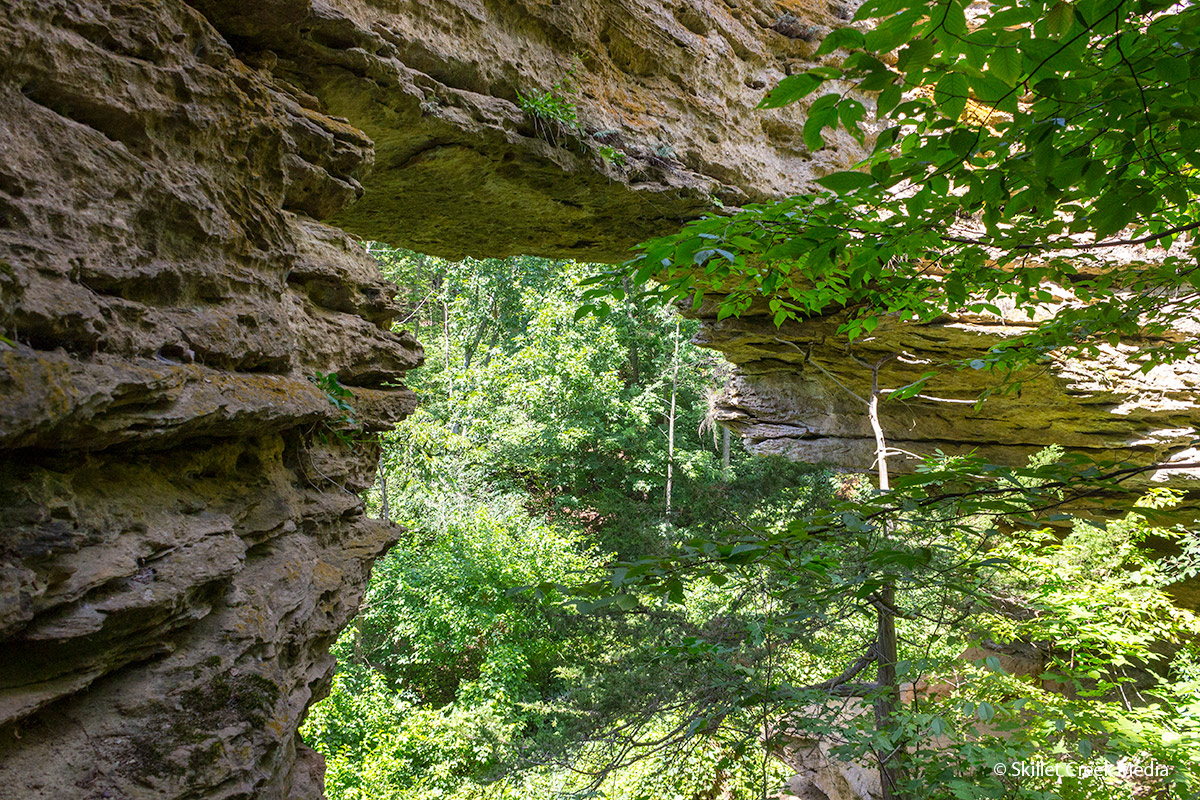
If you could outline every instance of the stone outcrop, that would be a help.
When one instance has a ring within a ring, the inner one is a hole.
[[[381,279],[373,262],[345,233],[314,220],[353,197],[372,154],[370,139],[341,121],[308,107],[282,83],[246,64],[196,10],[179,3],[6,3],[0,14],[0,410],[0,795],[33,798],[224,797],[319,797],[322,769],[295,733],[306,708],[324,688],[334,665],[327,648],[355,610],[372,562],[397,536],[391,525],[364,518],[357,494],[372,481],[376,451],[365,432],[387,428],[411,409],[415,399],[399,382],[423,357],[411,335],[391,332],[394,288]],[[335,371],[351,389],[364,430],[346,430],[342,415],[312,378]]]
[[[306,709],[326,688],[333,666],[327,648],[355,610],[372,561],[396,539],[392,525],[365,518],[358,495],[370,482],[377,453],[368,435],[398,421],[415,403],[401,380],[423,357],[411,335],[392,331],[394,290],[347,232],[448,256],[528,253],[616,261],[636,242],[714,207],[792,192],[813,175],[844,167],[857,157],[848,140],[811,155],[800,144],[800,110],[752,112],[765,87],[806,65],[821,30],[848,16],[845,6],[798,8],[790,0],[664,5],[654,2],[415,2],[22,0],[0,6],[0,659],[0,778],[5,794],[30,798],[319,798],[323,765],[295,734]],[[571,108],[577,125],[540,119],[520,109],[517,96],[548,91]],[[353,393],[355,426],[331,402],[320,377],[333,372]]]
[[[873,766],[839,760],[833,753],[834,746],[829,740],[810,736],[801,729],[782,736],[775,757],[797,772],[787,782],[776,800],[878,800],[881,796],[879,770]]]
[[[310,103],[347,118],[375,142],[375,168],[360,180],[366,195],[332,217],[346,231],[448,257],[530,254],[609,262],[626,260],[630,246],[717,206],[772,199],[796,192],[809,178],[846,168],[860,158],[861,148],[840,133],[819,153],[809,153],[801,139],[801,109],[754,110],[766,90],[787,74],[810,67],[817,41],[832,26],[845,24],[857,4],[830,0],[691,0],[673,5],[650,0],[447,0],[443,2],[342,0],[325,3],[281,0],[260,11],[228,0],[195,0],[216,25],[280,79],[303,90]],[[548,92],[577,115],[577,127],[539,119],[519,107],[519,97]]]
[[[996,463],[1022,464],[1035,452],[1055,444],[1098,460],[1140,466],[1164,462],[1199,461],[1196,405],[1200,398],[1200,361],[1193,359],[1141,373],[1131,358],[1133,346],[1104,344],[1094,359],[1055,359],[1019,375],[1021,386],[1013,392],[992,394],[980,407],[975,402],[998,378],[986,370],[944,369],[914,398],[881,405],[881,420],[889,445],[901,451],[889,458],[889,465],[903,472],[937,450],[954,456],[974,452]],[[738,367],[717,405],[717,419],[739,433],[750,451],[868,471],[873,467],[876,446],[863,399],[870,394],[871,365],[888,356],[899,356],[881,366],[879,384],[884,391],[906,386],[927,372],[952,364],[968,364],[985,350],[1029,329],[1030,321],[1017,310],[1007,319],[969,315],[921,325],[886,319],[867,337],[850,346],[836,330],[844,317],[834,314],[776,328],[767,313],[753,313],[717,321],[711,302],[697,312],[704,321],[696,343],[719,351]],[[1199,488],[1200,471],[1164,468],[1132,478],[1130,486],[1154,482],[1186,489]],[[1179,330],[1179,336],[1195,337],[1197,330]]]

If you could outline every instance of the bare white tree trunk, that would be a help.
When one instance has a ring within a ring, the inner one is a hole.
[[[885,691],[875,704],[876,726],[881,730],[891,729],[899,702],[899,687],[896,669],[898,658],[898,645],[895,624],[895,586],[889,581],[882,586],[875,601],[877,624],[876,657],[877,661],[877,682]],[[885,492],[891,490],[887,460],[888,449],[879,414],[879,370],[893,355],[880,360],[871,367],[872,381],[868,404],[868,415],[876,443],[876,461],[880,491]],[[878,755],[881,784],[881,800],[893,800],[897,797],[896,788],[900,775],[894,764],[894,752]],[[883,522],[883,534],[888,534],[886,517]]]
[[[449,318],[448,303],[447,299],[443,296],[443,327],[444,367],[448,384],[447,394],[448,400],[452,400],[454,392],[453,375],[451,368],[450,351]]]
[[[722,457],[722,473],[724,480],[729,480],[731,437],[730,429],[723,426]]]
[[[672,509],[673,469],[675,428],[677,403],[677,383],[679,364],[679,345],[680,323],[677,318],[675,330],[672,375],[672,383],[668,424],[668,452],[666,476],[665,507],[667,519],[671,517]]]
[[[382,464],[380,464],[379,471],[381,506],[381,519],[390,521],[390,513],[388,491],[387,478]]]

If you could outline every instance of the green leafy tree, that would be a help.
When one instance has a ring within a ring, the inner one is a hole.
[[[715,359],[688,343],[695,326],[666,311],[626,304],[608,320],[578,319],[578,280],[590,271],[577,265],[540,259],[470,260],[454,264],[373,244],[386,275],[409,283],[403,324],[424,329],[428,367],[410,376],[423,404],[382,439],[381,482],[367,497],[369,511],[401,523],[407,531],[400,545],[377,563],[361,612],[334,648],[340,666],[329,697],[314,708],[303,734],[328,760],[327,793],[337,800],[416,800],[423,797],[548,799],[587,782],[578,776],[605,766],[580,744],[596,726],[592,718],[628,715],[644,684],[637,667],[658,653],[654,646],[696,632],[696,622],[675,608],[648,615],[616,613],[580,614],[553,589],[536,595],[517,589],[548,583],[565,586],[599,575],[608,560],[670,551],[679,541],[744,520],[774,518],[822,504],[832,491],[823,473],[807,466],[734,454],[724,471],[712,441],[699,430]],[[617,799],[701,796],[715,789],[747,795],[761,783],[762,759],[731,744],[700,740],[608,773],[602,791]],[[664,687],[687,683],[688,667],[663,666]],[[675,507],[668,520],[663,504],[670,465]],[[670,729],[680,722],[656,708],[654,724]],[[672,395],[676,425],[673,453],[669,434]],[[783,778],[782,765],[770,764],[771,779]]]
[[[942,459],[894,481],[888,493],[860,488],[857,497],[827,510],[812,508],[791,522],[698,536],[670,554],[612,565],[609,578],[579,588],[583,610],[683,608],[701,624],[641,656],[664,678],[652,695],[629,697],[606,729],[592,734],[595,761],[619,765],[638,759],[637,743],[660,749],[707,737],[732,751],[765,742],[769,751],[784,755],[793,740],[824,741],[844,761],[878,764],[884,796],[911,798],[1073,798],[1193,797],[1200,788],[1199,619],[1174,603],[1165,588],[1181,578],[1175,562],[1150,560],[1141,546],[1145,539],[1173,535],[1148,523],[1143,508],[1102,528],[1076,521],[1066,538],[1041,524],[1081,479],[1051,456],[1026,468],[1000,468],[972,459]],[[889,616],[897,632],[893,654],[880,648],[885,591]],[[1121,770],[1140,765],[1157,770],[1144,780],[1121,777]],[[662,729],[664,708],[679,724]]]

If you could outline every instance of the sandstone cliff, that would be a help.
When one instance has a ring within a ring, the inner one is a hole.
[[[394,293],[362,250],[343,233],[311,219],[317,197],[335,209],[371,161],[371,142],[347,124],[306,106],[272,77],[247,65],[197,11],[178,3],[7,3],[0,11],[0,374],[0,772],[1,794],[28,798],[173,797],[318,797],[322,771],[296,737],[297,725],[333,669],[328,647],[355,610],[371,563],[396,538],[392,526],[364,518],[356,493],[371,482],[376,451],[367,439],[345,443],[335,432],[341,415],[310,377],[334,371],[355,391],[358,415],[369,431],[383,429],[409,411],[415,398],[398,383],[423,357],[411,335],[390,333]]]
[[[1130,344],[1102,345],[1095,359],[1056,358],[1020,374],[1021,385],[1015,391],[993,394],[978,408],[975,401],[1000,377],[984,370],[944,368],[953,363],[967,364],[985,350],[1029,329],[1030,320],[1018,309],[1005,319],[968,315],[917,325],[885,319],[871,335],[850,346],[836,330],[844,317],[834,314],[776,328],[767,313],[717,320],[715,308],[707,303],[697,314],[705,321],[696,343],[718,350],[738,368],[717,403],[717,420],[737,431],[751,451],[869,471],[875,459],[875,442],[862,398],[870,394],[870,365],[888,356],[898,356],[881,367],[879,385],[884,392],[908,385],[928,371],[943,368],[915,398],[881,405],[881,420],[890,445],[901,451],[888,460],[892,468],[904,471],[935,451],[956,455],[974,452],[995,463],[1022,464],[1032,454],[1054,443],[1101,461],[1141,465],[1198,460],[1196,403],[1200,398],[1200,361],[1194,359],[1140,373]],[[1136,487],[1152,483],[1197,489],[1197,470],[1166,468],[1134,476],[1127,484]],[[1198,331],[1179,330],[1179,335],[1194,337]]]
[[[828,0],[690,0],[678,4],[650,0],[442,0],[338,0],[328,3],[281,0],[250,12],[227,0],[198,0],[195,4],[253,60],[304,92],[311,102],[347,118],[375,142],[375,166],[362,180],[363,200],[335,214],[333,222],[353,233],[448,257],[532,254],[606,262],[624,261],[631,245],[723,204],[760,201],[796,192],[808,178],[849,167],[861,152],[847,135],[811,155],[801,141],[801,109],[755,110],[764,92],[788,73],[809,68],[818,39],[833,26],[845,24],[857,4]],[[579,126],[542,128],[518,106],[518,96],[547,91],[576,109]]]

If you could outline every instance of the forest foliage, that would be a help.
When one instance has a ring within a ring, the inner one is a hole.
[[[748,519],[775,518],[810,506],[833,490],[828,474],[804,465],[748,458],[738,450],[724,467],[720,440],[706,423],[714,393],[727,377],[723,363],[688,342],[695,326],[663,310],[629,306],[609,322],[576,319],[580,281],[591,268],[530,258],[452,263],[374,245],[385,273],[408,291],[403,326],[415,329],[427,348],[427,366],[411,375],[422,406],[382,440],[381,482],[367,499],[369,514],[381,515],[385,485],[389,517],[407,528],[401,543],[377,564],[361,613],[334,648],[340,664],[330,698],[314,707],[304,734],[328,758],[327,790],[331,798],[546,797],[587,783],[563,765],[575,743],[596,730],[594,719],[621,712],[625,698],[649,692],[656,678],[634,668],[646,655],[640,644],[690,622],[677,612],[658,619],[580,614],[568,594],[539,598],[518,589],[553,582],[570,586],[594,578],[611,560],[667,554],[683,535],[712,535],[741,515]],[[682,760],[675,751],[615,775],[604,784],[609,797],[686,797],[711,787],[725,750],[699,741]],[[762,762],[751,757],[722,779],[749,791],[761,778]],[[665,514],[671,395],[676,397],[672,514]],[[574,766],[600,769],[600,761],[581,759]],[[670,383],[674,358],[680,363],[677,384]],[[783,777],[778,765],[770,764],[771,780]]]
[[[778,788],[789,772],[774,755],[799,740],[821,739],[841,758],[869,763],[881,749],[904,743],[902,792],[911,797],[1133,797],[1150,787],[1188,797],[1200,758],[1196,618],[1173,604],[1165,588],[1195,568],[1186,558],[1152,560],[1143,545],[1184,535],[1152,526],[1149,507],[1105,527],[1046,528],[1028,509],[1063,494],[1061,452],[1048,452],[1025,469],[990,470],[1006,492],[950,499],[972,462],[933,462],[882,496],[863,478],[735,452],[727,470],[704,420],[724,376],[720,363],[686,341],[694,324],[634,303],[603,321],[576,316],[585,267],[533,258],[456,264],[386,249],[378,254],[387,273],[409,290],[407,320],[428,344],[428,366],[414,376],[422,408],[383,439],[382,481],[368,498],[369,513],[387,515],[407,528],[401,543],[377,565],[361,614],[335,647],[340,665],[330,697],[314,708],[304,734],[326,757],[331,798],[547,798],[569,793],[625,798],[759,797]],[[880,585],[894,587],[900,640],[895,679],[908,692],[884,731],[877,726],[868,669],[841,680],[873,647]],[[1111,763],[1165,764],[1170,780],[1014,778],[994,774],[996,765],[1041,760],[1079,770]],[[673,388],[677,401],[675,503],[666,515],[667,416]],[[1041,659],[1038,678],[1008,671],[1013,647]],[[1179,498],[1160,491],[1146,503],[1169,507]],[[674,388],[668,381],[676,357],[685,365]]]

